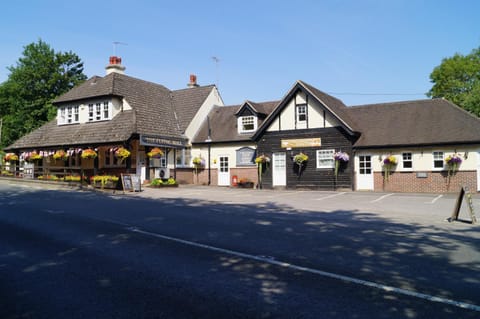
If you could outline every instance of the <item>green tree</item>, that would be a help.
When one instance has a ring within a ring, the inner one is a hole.
[[[469,55],[456,54],[452,57],[443,59],[441,64],[434,69],[430,76],[431,82],[435,84],[426,95],[435,98],[441,97],[449,100],[470,112],[480,117],[480,48],[472,50]]]
[[[7,80],[0,85],[0,115],[3,119],[3,128],[1,136],[1,146],[9,145],[22,136],[32,131],[56,116],[56,109],[51,105],[54,99],[85,80],[86,76],[83,72],[83,63],[77,55],[71,52],[56,52],[45,42],[39,40],[26,46],[16,65],[8,68],[10,72]]]

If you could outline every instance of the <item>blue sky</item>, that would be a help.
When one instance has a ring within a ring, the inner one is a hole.
[[[469,54],[472,49],[480,47],[480,0],[415,0],[311,1],[303,0],[289,1],[251,0],[233,1],[163,1],[159,0],[113,1],[17,0],[2,4],[0,24],[0,83],[8,78],[8,66],[16,65],[25,45],[41,39],[57,51],[74,51],[84,62],[87,76],[104,75],[109,56],[114,54],[114,42],[127,43],[116,46],[116,54],[122,58],[128,75],[164,85],[170,89],[185,88],[191,74],[196,74],[200,85],[218,84],[222,98],[227,105],[238,104],[247,99],[258,102],[281,99],[297,80],[302,80],[341,99],[346,105],[352,105],[426,98],[423,94],[431,88],[429,75],[442,59],[456,53]],[[217,64],[212,57],[220,59]]]

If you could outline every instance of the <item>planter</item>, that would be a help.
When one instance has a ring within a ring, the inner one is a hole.
[[[254,187],[254,183],[252,182],[246,182],[242,183],[238,183],[238,187],[241,188],[252,188]]]
[[[116,189],[118,181],[108,181],[105,183],[103,185],[101,181],[97,181],[92,183],[93,187],[97,188],[106,189]]]
[[[154,188],[175,188],[179,186],[178,184],[163,184],[161,185],[150,185],[147,187]]]

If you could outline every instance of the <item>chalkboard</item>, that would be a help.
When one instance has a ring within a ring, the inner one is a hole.
[[[125,191],[130,191],[132,192],[137,191],[141,191],[141,185],[140,178],[138,175],[132,174],[121,174],[122,184],[124,192]]]
[[[460,192],[457,198],[456,204],[453,212],[449,220],[452,221],[458,220],[458,218],[463,199],[467,202],[468,207],[471,219],[473,225],[477,222],[474,210],[472,198],[472,194],[466,186],[463,186],[460,190]]]

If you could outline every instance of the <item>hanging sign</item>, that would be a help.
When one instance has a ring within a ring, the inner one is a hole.
[[[299,139],[282,139],[281,142],[281,147],[284,148],[290,148],[311,147],[320,147],[321,145],[321,138],[303,138]]]

